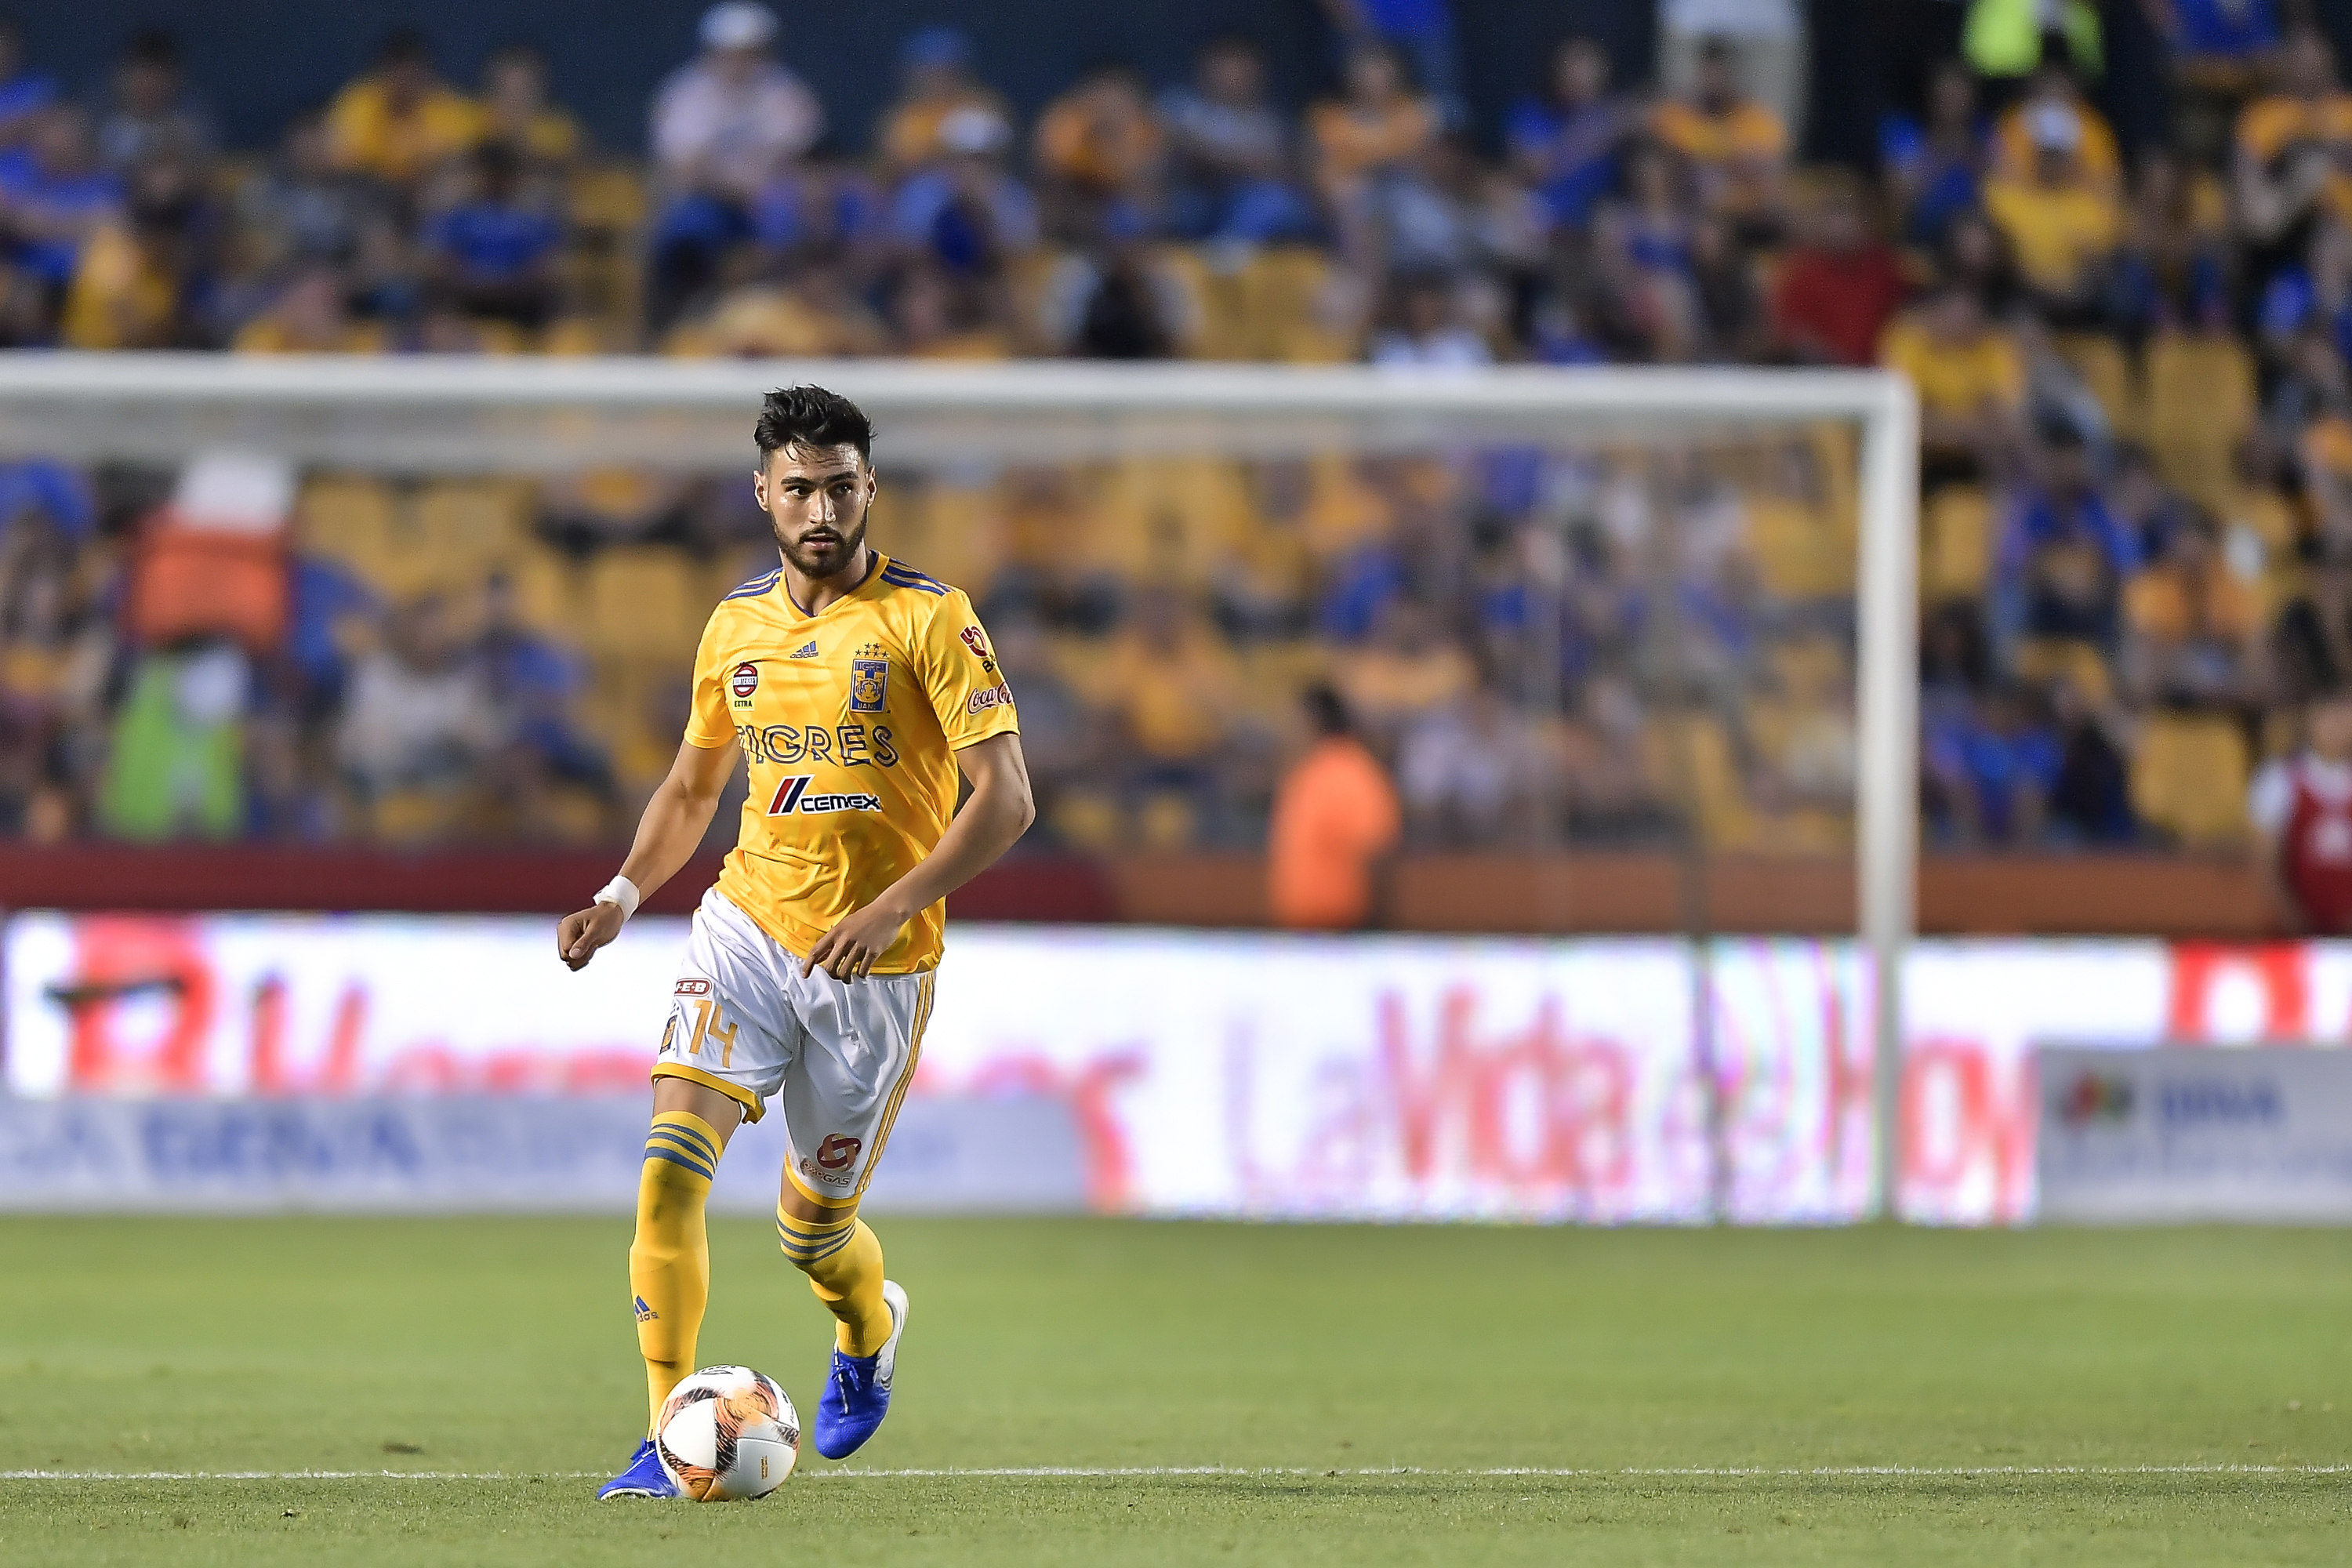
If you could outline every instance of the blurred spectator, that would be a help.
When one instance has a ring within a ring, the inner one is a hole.
[[[2026,637],[2082,641],[2111,652],[2117,643],[2122,587],[2140,567],[2139,543],[2097,488],[2093,455],[2079,431],[2063,423],[2042,429],[2032,449],[2032,475],[2011,500],[1998,548],[1991,607],[1997,641],[2007,651]]]
[[[1405,732],[1400,749],[1398,778],[1412,840],[1424,845],[1458,847],[1493,847],[1539,842],[1550,768],[1527,721],[1489,680],[1481,680],[1458,701],[1419,719]]]
[[[188,308],[203,283],[203,201],[196,189],[194,173],[184,164],[159,155],[136,169],[127,214],[93,230],[81,250],[63,311],[60,335],[67,347],[91,350],[191,347],[197,328]]]
[[[2242,221],[2258,247],[2290,243],[2298,226],[2323,210],[2352,222],[2352,97],[2339,88],[2332,49],[2316,27],[2300,27],[2288,37],[2282,54],[2279,90],[2246,107],[2236,127],[2233,180]]]
[[[1453,123],[1459,123],[1465,113],[1450,0],[1318,0],[1318,5],[1339,37],[1343,52],[1351,54],[1372,43],[1391,50],[1417,86]]]
[[[84,241],[121,211],[122,191],[117,177],[99,165],[91,142],[88,118],[79,109],[60,103],[37,114],[26,150],[0,158],[0,214],[15,263],[51,293],[52,307],[60,302],[75,273]]]
[[[797,268],[789,281],[761,279],[721,294],[708,309],[679,323],[664,342],[665,352],[681,357],[826,357],[875,354],[882,352],[888,339],[884,328],[852,289],[839,264],[809,264]]]
[[[0,18],[0,150],[17,145],[29,135],[40,114],[58,100],[58,85],[53,76],[30,68],[24,58],[22,33],[13,21]]]
[[[2278,361],[2290,358],[2295,341],[2307,331],[2318,331],[2335,342],[2339,354],[2352,355],[2352,227],[2340,221],[2331,221],[2316,226],[2305,262],[2281,269],[2272,278],[2262,297],[2258,322],[2264,348]]]
[[[1543,93],[1519,101],[1511,111],[1506,132],[1508,153],[1516,172],[1538,193],[1546,217],[1555,228],[1582,229],[1617,182],[1620,147],[1635,125],[1635,110],[1630,100],[1609,93],[1609,58],[1599,44],[1587,37],[1565,38],[1553,51]]]
[[[2075,679],[2063,678],[2049,687],[2048,700],[2061,756],[2049,788],[2047,809],[2052,826],[2075,844],[2097,846],[2128,843],[2137,832],[2130,802],[2125,724],[2108,693],[2087,691]]]
[[[2283,40],[2277,0],[2157,0],[2147,6],[2172,50],[2174,68],[2186,81],[2211,91],[2242,92],[2251,87],[2266,59]]]
[[[961,29],[945,25],[919,29],[907,40],[900,56],[902,84],[899,98],[886,112],[875,136],[886,178],[898,178],[923,168],[949,152],[940,132],[948,118],[962,110],[975,110],[1009,124],[1009,109],[1000,95],[975,79],[971,72],[972,40]]]
[[[1694,294],[1696,220],[1684,195],[1678,157],[1657,142],[1634,143],[1626,155],[1626,199],[1602,208],[1594,247],[1597,279],[1620,338],[1634,357],[1670,362],[1690,358],[1696,349],[1700,330]]]
[[[1946,836],[1966,845],[2030,843],[2046,818],[2050,793],[2065,760],[2057,738],[2034,712],[2028,694],[2006,684],[1989,690],[1959,719],[1927,733],[1923,745],[1923,766],[1932,815]]]
[[[2033,179],[2043,157],[2052,151],[2048,127],[2054,123],[2071,122],[2073,133],[2063,149],[2064,178],[2113,197],[2122,191],[2122,158],[2113,131],[2085,96],[2067,52],[2049,50],[2032,72],[2024,96],[1999,117],[1994,132],[1991,176],[2021,184]]]
[[[1066,255],[1046,279],[1041,309],[1045,339],[1075,357],[1113,360],[1162,359],[1178,355],[1198,330],[1184,287],[1138,238],[1120,237],[1089,253]]]
[[[573,657],[525,625],[520,618],[510,577],[499,571],[485,581],[482,623],[467,655],[478,673],[491,712],[491,726],[507,753],[501,775],[527,798],[552,786],[569,786],[609,801],[617,795],[612,766],[604,752],[570,721],[568,704],[582,684],[583,675]],[[524,809],[525,819],[540,815]]]
[[[2223,556],[2219,529],[2209,516],[2195,512],[2169,531],[2161,554],[2129,582],[2124,605],[2130,634],[2122,666],[2130,692],[2140,701],[2192,709],[2249,707],[2262,691],[2262,605],[2256,588],[2237,576]]]
[[[383,220],[381,204],[365,181],[336,166],[331,135],[322,114],[305,110],[289,124],[279,152],[261,171],[240,184],[236,197],[237,226],[251,270],[266,278],[288,267],[317,262],[342,265],[357,257],[364,226]]]
[[[1224,35],[1205,45],[1197,58],[1192,84],[1169,89],[1159,100],[1158,110],[1171,153],[1167,197],[1167,226],[1177,237],[1219,245],[1260,245],[1308,238],[1313,217],[1290,181],[1290,136],[1283,119],[1267,100],[1263,59],[1254,43],[1237,35]]]
[[[270,305],[238,330],[232,345],[236,352],[249,353],[373,353],[385,349],[384,335],[380,325],[355,320],[350,312],[343,276],[332,267],[312,266],[297,272],[281,289]]]
[[[663,81],[652,109],[652,144],[667,197],[652,233],[649,313],[656,329],[670,322],[693,296],[717,281],[720,258],[730,247],[751,237],[751,205],[761,188],[786,164],[808,153],[822,131],[822,108],[804,82],[772,57],[778,30],[773,12],[751,0],[723,0],[704,14],[698,32],[702,52]]]
[[[1395,792],[1379,763],[1356,736],[1346,703],[1328,685],[1309,686],[1302,699],[1310,735],[1307,751],[1283,778],[1275,796],[1268,826],[1269,904],[1276,924],[1295,929],[1347,930],[1375,924],[1380,900],[1378,867],[1400,838],[1401,816]]]
[[[2114,284],[2116,326],[2136,340],[2163,330],[2211,333],[2229,330],[2231,273],[2226,195],[2218,180],[2158,148],[2142,156]]]
[[[369,71],[344,88],[329,106],[326,120],[331,153],[337,166],[373,177],[403,195],[413,194],[422,181],[474,144],[480,130],[477,107],[438,79],[425,35],[414,28],[401,26],[384,37]]]
[[[1838,179],[1822,191],[1806,219],[1802,241],[1785,256],[1775,276],[1771,312],[1775,338],[1782,352],[1801,362],[1860,366],[1873,363],[1883,331],[1901,305],[1905,290],[1899,258],[1873,234],[1862,195],[1851,180]]]
[[[1388,188],[1412,177],[1412,165],[1433,143],[1441,124],[1435,105],[1411,90],[1397,54],[1384,44],[1365,44],[1353,48],[1347,61],[1342,99],[1317,103],[1308,117],[1318,184],[1332,213],[1343,251],[1363,261],[1378,256],[1376,205]]]
[[[352,671],[335,752],[348,780],[363,798],[373,800],[395,790],[418,789],[444,792],[463,788],[497,738],[496,716],[483,670],[464,657],[444,601],[430,595],[403,606],[387,622],[384,646],[362,657]]]
[[[1227,740],[1241,681],[1230,653],[1207,623],[1171,587],[1153,586],[1139,592],[1132,613],[1112,639],[1101,666],[1102,689],[1116,694],[1122,738],[1133,755],[1133,783],[1141,789],[1195,794],[1207,788],[1218,755]]]
[[[1009,358],[1014,350],[1011,333],[997,318],[992,293],[984,284],[952,278],[937,267],[919,260],[901,268],[889,286],[887,321],[897,352],[910,358],[994,361]]]
[[[938,132],[942,158],[906,180],[893,199],[888,223],[893,240],[905,250],[923,255],[951,276],[971,279],[996,276],[1009,259],[1034,247],[1038,234],[1037,205],[1024,186],[1002,166],[1012,136],[1007,123],[992,110],[968,106],[945,116]]]
[[[1688,357],[1714,363],[1731,363],[1762,360],[1769,345],[1769,326],[1748,254],[1736,241],[1727,220],[1718,215],[1706,214],[1693,227],[1691,240],[1691,289],[1694,321]]]
[[[1374,735],[1390,740],[1416,719],[1448,706],[1468,693],[1477,675],[1464,647],[1449,636],[1427,606],[1404,598],[1391,598],[1375,614],[1371,639],[1340,658],[1337,683],[1351,712]]]
[[[495,53],[485,67],[479,132],[482,140],[511,148],[528,171],[558,172],[576,161],[584,147],[584,138],[577,121],[549,100],[546,60],[534,47],[515,44]]]
[[[2283,695],[2289,700],[2305,700],[2325,692],[2352,689],[2352,553],[2340,547],[2323,548],[2301,591],[2280,613],[2273,632],[2274,658]]]
[[[2294,757],[2270,762],[2256,775],[2250,789],[2248,815],[2255,830],[2255,865],[2271,897],[2274,921],[2286,934],[2328,936],[2352,932],[2352,692],[2335,687],[2313,693],[2303,712],[2303,747]]]
[[[524,194],[520,156],[509,143],[492,142],[480,144],[470,156],[470,186],[462,199],[427,222],[424,243],[431,286],[439,301],[471,318],[504,321],[530,331],[543,326],[556,307],[555,253],[562,234],[555,217]]]
[[[239,719],[246,699],[249,670],[243,656],[230,646],[215,646],[185,654],[150,654],[141,661],[113,723],[110,748],[98,814],[100,826],[113,837],[150,842],[183,836],[232,838],[242,827]]]
[[[1900,206],[1903,237],[1915,245],[1939,242],[1953,217],[1978,204],[1987,132],[1978,114],[1976,80],[1963,63],[1954,60],[1941,63],[1930,76],[1926,123],[1916,123],[1900,115],[1890,115],[1882,132],[1882,156]]]
[[[1945,282],[1919,306],[1898,316],[1885,331],[1879,348],[1879,363],[1909,376],[1920,397],[1923,461],[1930,479],[1990,471],[2015,436],[2026,393],[2026,365],[2012,338],[1988,321],[1975,290],[1957,282]]]
[[[184,79],[177,40],[166,30],[148,26],[136,33],[114,70],[109,105],[99,124],[96,142],[102,160],[114,169],[124,170],[165,155],[200,167],[209,158],[215,142],[210,117],[197,106]]]
[[[861,268],[882,249],[887,232],[887,209],[880,191],[859,168],[838,160],[813,158],[780,171],[761,188],[751,208],[753,235],[763,266],[782,274],[810,260],[843,262]]]
[[[1036,123],[1035,163],[1047,201],[1050,227],[1071,239],[1084,243],[1113,228],[1138,229],[1154,205],[1153,185],[1165,148],[1164,134],[1150,108],[1142,79],[1129,67],[1114,61],[1091,68],[1072,89],[1049,104]]]
[[[1396,289],[1389,324],[1372,335],[1366,355],[1373,363],[1391,368],[1467,368],[1491,363],[1494,355],[1485,339],[1459,318],[1454,288],[1443,278],[1424,274],[1402,280]]]
[[[1652,134],[1687,161],[1695,176],[1702,205],[1739,223],[1748,237],[1766,237],[1776,232],[1781,178],[1790,146],[1786,125],[1775,111],[1742,94],[1737,78],[1737,47],[1726,38],[1709,37],[1700,47],[1690,94],[1660,104],[1651,117]]]
[[[1987,185],[1984,207],[2011,246],[2023,280],[2046,315],[2056,324],[2084,325],[2120,237],[2121,216],[2113,190],[2080,173],[2084,122],[2074,110],[2057,102],[2030,105],[2024,124],[2034,151],[2022,176],[2004,173]]]

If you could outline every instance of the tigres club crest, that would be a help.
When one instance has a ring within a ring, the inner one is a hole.
[[[886,708],[887,691],[887,660],[883,658],[854,658],[851,665],[851,691],[849,708],[852,712],[882,712]]]

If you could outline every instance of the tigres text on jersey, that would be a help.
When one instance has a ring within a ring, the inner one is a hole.
[[[935,847],[951,817],[959,792],[955,751],[1018,727],[1012,696],[967,595],[876,552],[871,573],[856,589],[813,616],[799,609],[777,569],[731,591],[710,616],[697,658],[688,742],[709,749],[737,742],[748,758],[749,784],[738,839],[716,887],[787,950],[804,956],[835,923],[872,901]],[[906,973],[935,965],[943,948],[944,902],[917,914],[875,967],[877,973]]]

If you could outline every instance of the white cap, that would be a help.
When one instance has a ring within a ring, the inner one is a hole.
[[[2043,151],[2074,152],[2080,143],[2082,135],[2081,121],[2074,110],[2063,103],[2046,102],[2033,107],[2027,113],[2027,126],[2033,146]]]
[[[701,45],[712,49],[744,50],[762,48],[774,40],[780,24],[773,11],[754,0],[725,0],[706,11],[698,26]]]
[[[1001,116],[990,109],[977,105],[964,105],[941,117],[937,132],[939,143],[951,153],[969,154],[985,154],[1000,150],[1010,140],[1010,130]]]

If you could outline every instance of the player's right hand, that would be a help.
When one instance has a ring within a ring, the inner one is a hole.
[[[562,919],[558,931],[559,956],[574,973],[583,968],[598,950],[615,940],[626,919],[618,905],[601,901]]]

